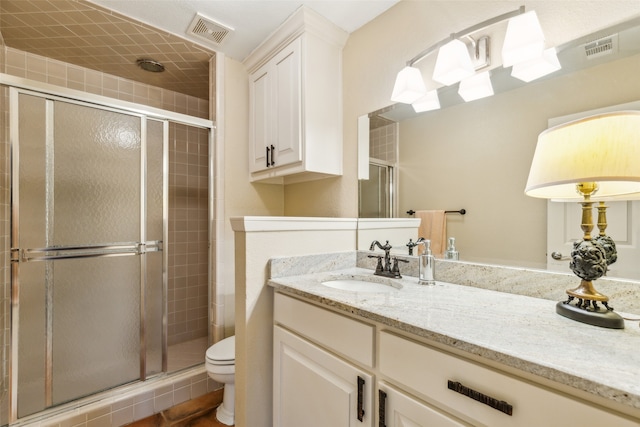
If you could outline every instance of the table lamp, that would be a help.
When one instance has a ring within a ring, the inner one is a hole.
[[[599,199],[612,197],[619,200],[634,196],[640,191],[640,111],[621,111],[587,117],[547,129],[539,135],[525,190],[527,196],[542,198],[581,201],[583,239],[575,242],[571,254],[570,269],[582,280],[577,288],[566,291],[568,298],[556,305],[556,313],[577,321],[607,328],[624,328],[624,321],[608,304],[609,298],[595,289],[593,281],[604,275],[607,269],[607,252],[601,240],[591,236],[594,225],[592,217],[593,196]]]

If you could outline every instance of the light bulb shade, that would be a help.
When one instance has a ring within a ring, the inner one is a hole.
[[[433,90],[428,92],[425,96],[419,99],[411,105],[416,113],[440,109],[440,103],[438,95],[437,90]]]
[[[397,76],[391,98],[391,101],[410,104],[424,96],[427,92],[420,70],[414,67],[407,66],[400,71]]]
[[[535,11],[531,11],[512,18],[509,20],[502,50],[503,67],[507,67],[534,59],[542,55],[545,41],[543,33]]]
[[[511,74],[514,77],[526,82],[529,82],[561,69],[561,66],[555,48],[549,48],[544,51],[542,56],[532,60],[521,63],[515,64],[513,66]]]
[[[471,60],[467,46],[460,40],[454,39],[439,49],[433,74],[433,80],[448,86],[456,83],[465,78],[472,76],[475,72],[473,64]]]
[[[472,76],[465,79],[460,82],[458,93],[466,102],[468,102],[490,96],[494,94],[488,70],[486,71]]]
[[[640,124],[640,111],[623,111],[592,116],[548,129],[539,135],[525,190],[527,196],[554,199],[582,199],[582,195],[577,192],[575,184],[595,182],[599,187],[594,196],[598,197],[628,195],[640,192]]]

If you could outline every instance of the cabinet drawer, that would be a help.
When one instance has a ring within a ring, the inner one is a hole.
[[[379,383],[378,399],[379,405],[379,426],[390,427],[402,427],[406,426],[415,427],[464,427],[468,424],[463,424],[459,421],[425,403],[418,400],[394,388],[383,382]]]
[[[396,335],[381,331],[379,364],[381,373],[401,385],[424,397],[434,405],[474,424],[493,427],[506,426],[529,426],[538,425],[547,427],[577,425],[615,425],[619,427],[638,426],[637,421],[632,421],[604,410],[507,375]]]
[[[326,347],[367,367],[373,367],[374,353],[374,341],[375,331],[373,326],[355,320],[276,292],[274,304],[274,319],[276,323],[284,326]]]

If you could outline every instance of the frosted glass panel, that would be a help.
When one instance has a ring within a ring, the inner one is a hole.
[[[46,211],[45,207],[46,195],[46,189],[45,178],[47,169],[46,164],[46,107],[44,99],[21,94],[19,106],[19,129],[21,162],[19,179],[22,190],[19,194],[19,204],[22,212],[28,213],[29,217],[20,221],[20,239],[19,246],[27,248],[41,248],[46,246]]]
[[[18,412],[19,416],[31,414],[44,408],[45,402],[45,387],[44,383],[45,371],[45,288],[42,284],[45,272],[45,263],[29,263],[20,267],[20,288],[19,337],[18,348],[19,352],[18,377]]]
[[[153,252],[146,255],[147,268],[146,299],[146,352],[147,356],[146,363],[146,372],[147,376],[162,372],[162,356],[163,346],[162,346],[164,298],[163,279],[162,270],[163,256],[162,252]]]
[[[147,268],[146,279],[146,349],[147,353],[146,366],[146,375],[151,375],[162,371],[162,354],[163,348],[162,344],[164,304],[163,271],[163,252],[151,252],[146,255]],[[147,230],[147,240],[163,240],[163,231],[164,227],[163,214],[164,188],[163,182],[164,132],[163,121],[147,120],[147,210],[146,222]]]
[[[139,377],[139,343],[140,321],[139,317],[140,295],[140,257],[136,256],[62,260],[55,261],[55,272],[53,336],[53,403],[56,404],[135,380]]]
[[[91,244],[109,242],[130,242],[140,240],[140,168],[141,142],[140,137],[141,121],[139,117],[56,101],[54,120],[54,132],[55,148],[54,155],[55,193],[55,229],[52,245]]]
[[[20,295],[21,305],[19,313],[19,328],[18,354],[19,358],[18,371],[18,416],[30,414],[44,407],[45,401],[44,374],[45,342],[45,289],[43,285],[46,263],[35,263],[20,267]],[[46,234],[45,213],[46,188],[45,184],[46,164],[46,150],[45,146],[46,134],[46,107],[45,100],[34,96],[21,95],[19,107],[19,133],[21,141],[20,149],[23,159],[29,159],[21,163],[19,181],[26,190],[20,193],[19,204],[25,212],[40,213],[20,222],[20,247],[44,247]]]
[[[146,282],[146,321],[156,323],[147,328],[147,348],[151,357],[147,371],[158,372],[162,369],[163,252],[137,256],[86,257],[87,253],[73,249],[71,259],[57,258],[61,251],[29,252],[23,251],[56,246],[108,246],[116,242],[127,243],[163,239],[163,123],[154,120],[148,128],[149,138],[155,141],[147,146],[148,167],[146,181],[150,184],[149,201],[144,199],[142,174],[142,117],[22,94],[19,100],[18,158],[19,178],[17,186],[19,217],[19,246],[22,256],[18,269],[19,304],[18,333],[18,416],[22,417],[62,403],[140,379],[141,331],[141,284]],[[141,221],[142,207],[146,207],[148,215],[147,227],[153,236],[144,236]],[[141,272],[143,261],[152,271]]]

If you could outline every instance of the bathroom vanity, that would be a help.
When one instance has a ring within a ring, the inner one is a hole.
[[[277,260],[271,260],[272,276],[268,283],[274,290],[274,426],[441,426],[580,426],[613,425],[620,427],[638,426],[640,422],[640,331],[636,323],[628,323],[625,330],[603,329],[575,322],[555,314],[555,301],[442,282],[432,286],[418,286],[418,278],[406,275],[401,279],[378,278],[370,269],[354,267],[347,268],[334,261],[323,262],[328,268],[320,272],[323,261],[304,256],[302,264],[313,266],[311,274],[305,274],[294,258],[282,260],[288,272],[278,272]],[[349,285],[370,281],[389,287],[352,290]]]

